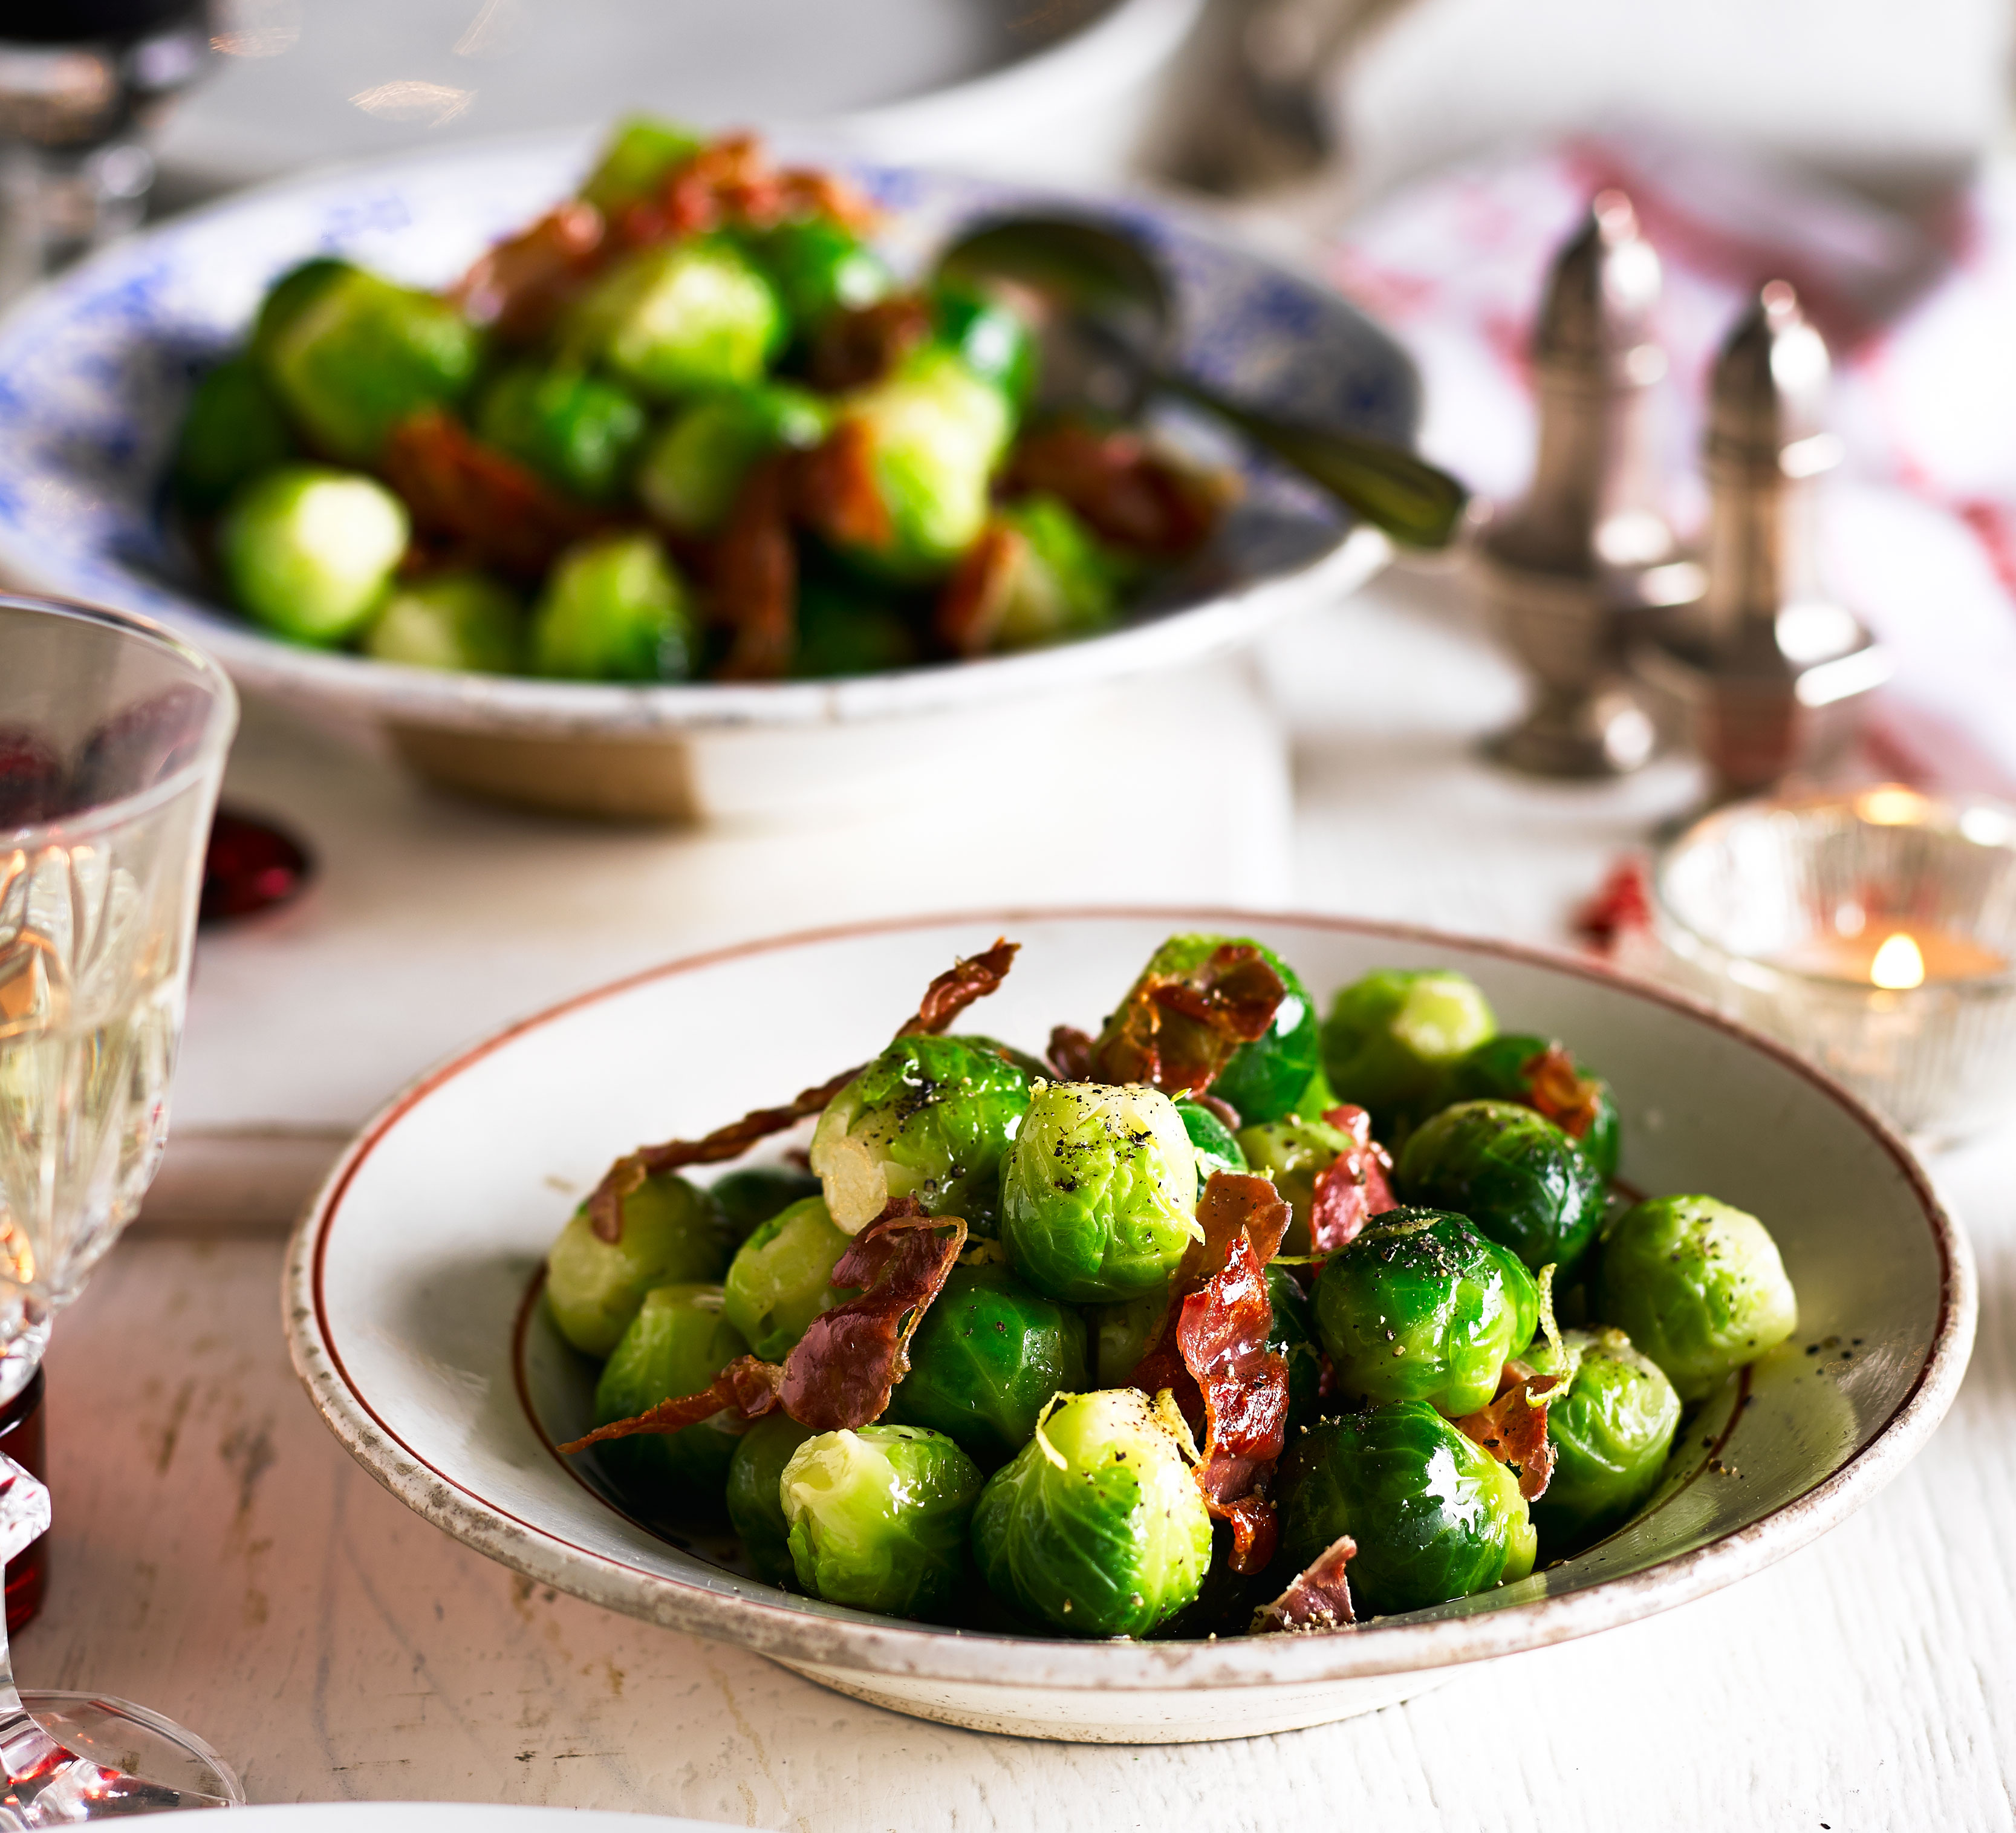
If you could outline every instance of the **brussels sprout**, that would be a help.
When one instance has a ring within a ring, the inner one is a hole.
[[[877,574],[898,580],[923,581],[942,578],[980,535],[990,512],[989,481],[1013,430],[1011,411],[1000,391],[977,376],[953,351],[930,344],[907,356],[891,375],[846,399],[842,426],[853,429],[865,456],[868,481],[881,512],[875,535],[829,525],[823,531],[846,557]]]
[[[642,250],[624,260],[598,283],[577,308],[564,341],[568,349],[598,359],[615,374],[654,398],[673,399],[704,390],[758,380],[781,347],[787,329],[783,309],[772,285],[745,254],[725,237],[700,236]]]
[[[1045,1060],[985,1033],[956,1034],[959,1041],[974,1048],[1000,1057],[1020,1068],[1031,1082],[1051,1079],[1055,1072]]]
[[[596,1425],[633,1417],[667,1399],[704,1391],[726,1364],[747,1352],[745,1340],[722,1316],[722,1288],[715,1284],[682,1284],[660,1286],[649,1291],[602,1371],[594,1397]],[[648,1512],[689,1518],[718,1512],[738,1436],[716,1420],[707,1420],[671,1434],[642,1434],[609,1441],[598,1449],[603,1465],[627,1495]]]
[[[1607,1082],[1589,1076],[1551,1040],[1531,1035],[1507,1035],[1489,1039],[1471,1050],[1454,1068],[1445,1092],[1451,1100],[1492,1100],[1514,1101],[1542,1111],[1575,1136],[1550,1100],[1561,1092],[1535,1088],[1540,1079],[1563,1072],[1582,1086],[1573,1092],[1586,1099],[1590,1109],[1588,1125],[1576,1142],[1606,1181],[1617,1175],[1619,1151],[1619,1115]]]
[[[1364,1614],[1384,1614],[1425,1608],[1527,1576],[1534,1564],[1536,1538],[1515,1475],[1424,1403],[1399,1401],[1323,1423],[1293,1439],[1276,1476],[1283,1568],[1301,1571],[1344,1534],[1357,1543],[1347,1572],[1355,1603]]]
[[[1558,1557],[1604,1534],[1635,1513],[1656,1487],[1681,1413],[1681,1403],[1667,1376],[1618,1330],[1564,1333],[1563,1352],[1575,1372],[1567,1393],[1548,1408],[1548,1432],[1557,1459],[1547,1489],[1531,1506],[1535,1525],[1548,1556]],[[1560,1374],[1564,1361],[1545,1343],[1535,1342],[1525,1358],[1541,1373]]]
[[[851,1234],[874,1219],[892,1197],[914,1197],[927,1214],[961,1216],[976,1234],[992,1234],[998,1209],[1002,1162],[1030,1106],[1029,1081],[1017,1064],[957,1039],[913,1035],[897,1038],[827,1105],[816,1126],[809,1150],[811,1168],[821,1177],[833,1219]]]
[[[1287,1424],[1291,1431],[1315,1421],[1322,1408],[1323,1360],[1309,1298],[1289,1268],[1270,1263],[1265,1270],[1273,1319],[1266,1340],[1269,1347],[1281,1353],[1288,1366],[1289,1397]]]
[[[606,213],[646,196],[677,167],[689,160],[704,144],[698,136],[673,124],[648,117],[630,117],[617,123],[591,175],[581,188],[579,196]]]
[[[1784,1341],[1797,1326],[1796,1299],[1773,1238],[1757,1218],[1706,1195],[1677,1195],[1641,1201],[1618,1218],[1603,1240],[1593,1302],[1597,1315],[1626,1332],[1633,1344],[1665,1372],[1683,1402],[1702,1400],[1730,1374]]]
[[[1291,1219],[1282,1251],[1301,1255],[1312,1251],[1311,1217],[1316,1181],[1354,1143],[1348,1136],[1320,1119],[1290,1116],[1262,1125],[1246,1127],[1237,1136],[1251,1169],[1269,1178],[1291,1208]]]
[[[722,1176],[711,1187],[711,1193],[721,1209],[732,1237],[738,1241],[746,1238],[759,1224],[771,1219],[795,1202],[820,1194],[822,1186],[815,1176],[790,1165],[765,1165],[747,1168]]]
[[[1372,1116],[1375,1136],[1390,1144],[1398,1142],[1403,1128],[1439,1106],[1446,1080],[1455,1062],[1496,1032],[1496,1021],[1480,990],[1467,977],[1449,970],[1379,970],[1337,992],[1321,1033],[1322,1065],[1338,1098],[1365,1107]]]
[[[738,1442],[727,1475],[725,1499],[729,1520],[757,1576],[768,1583],[783,1586],[796,1581],[781,1493],[781,1474],[793,1454],[812,1434],[812,1430],[779,1412],[760,1419]]]
[[[1144,981],[1187,977],[1197,972],[1218,949],[1228,945],[1256,949],[1281,982],[1285,992],[1265,1035],[1236,1048],[1208,1091],[1230,1104],[1248,1127],[1289,1115],[1314,1074],[1319,1059],[1319,1033],[1314,1006],[1296,974],[1275,951],[1247,938],[1188,934],[1170,936],[1154,953],[1126,999],[1109,1020],[1100,1043],[1104,1044],[1122,1021]]]
[[[1071,1396],[1051,1412],[1017,1457],[988,1479],[973,1516],[973,1550],[988,1586],[1011,1607],[1071,1633],[1085,1637],[1141,1636],[1197,1597],[1211,1554],[1211,1518],[1177,1443],[1139,1391],[1127,1388]]]
[[[1165,1280],[1135,1298],[1086,1307],[1094,1379],[1101,1388],[1125,1386],[1149,1348],[1161,1333],[1170,1301],[1170,1281]]]
[[[532,663],[536,673],[560,678],[638,681],[681,680],[691,674],[700,638],[684,583],[657,540],[645,534],[620,534],[597,537],[577,544],[559,556],[534,613],[531,634]]]
[[[797,643],[792,672],[801,678],[827,679],[881,672],[915,664],[920,657],[915,631],[887,589],[812,579],[801,582],[797,607]]]
[[[1326,1114],[1343,1104],[1334,1092],[1319,1061],[1303,1093],[1290,1111],[1293,1118],[1320,1121]]]
[[[652,1175],[621,1201],[621,1230],[616,1243],[606,1243],[596,1235],[585,1208],[575,1211],[547,1254],[546,1298],[557,1327],[574,1348],[596,1358],[609,1356],[637,1313],[646,1293],[656,1286],[711,1282],[720,1279],[729,1262],[733,1241],[712,1196],[675,1174]]]
[[[998,387],[1019,412],[1034,393],[1039,359],[1035,337],[1028,321],[1006,301],[957,283],[941,283],[933,290],[932,301],[938,341],[956,353],[971,373]]]
[[[938,1433],[898,1424],[873,1425],[815,1435],[798,1446],[783,1467],[779,1486],[790,1554],[798,1581],[809,1594],[830,1602],[887,1615],[923,1619],[941,1613],[952,1601],[966,1570],[968,1525],[982,1481],[981,1471],[952,1440]]]
[[[1179,1098],[1175,1104],[1195,1151],[1200,1195],[1211,1176],[1219,1171],[1244,1172],[1249,1169],[1249,1162],[1237,1138],[1217,1114],[1201,1104],[1186,1098]]]
[[[920,1324],[909,1346],[909,1372],[895,1388],[885,1417],[888,1421],[931,1428],[953,1439],[984,1471],[995,1469],[1029,1441],[1038,1416],[1058,1392],[1082,1389],[1087,1377],[1085,1321],[1077,1313],[1030,1291],[1004,1266],[955,1267]]]
[[[765,456],[785,449],[808,449],[819,444],[830,427],[831,409],[819,396],[780,384],[758,384],[706,394],[677,412],[650,446],[635,480],[638,495],[655,517],[677,533],[695,536],[712,534],[726,520],[750,470]]]
[[[998,509],[985,537],[1001,544],[969,625],[958,640],[966,652],[1023,650],[1096,633],[1111,626],[1118,614],[1120,590],[1132,570],[1103,546],[1067,506],[1054,497],[1034,494]]]
[[[1067,1302],[1093,1302],[1126,1298],[1150,1291],[1175,1270],[1197,1229],[1195,1153],[1175,1104],[1160,1092],[1137,1085],[1051,1084],[1036,1092],[1008,1157],[1001,1188],[1001,1233],[1012,1262],[1022,1277],[1040,1292]]]
[[[1462,1216],[1433,1210],[1401,1208],[1382,1215],[1325,1265],[1314,1293],[1316,1325],[1341,1394],[1376,1402],[1424,1401],[1453,1418],[1474,1411],[1494,1398],[1505,1361],[1530,1342],[1539,1316],[1538,1293],[1534,1281],[1514,1253],[1474,1232]]]
[[[395,586],[363,635],[362,648],[376,660],[419,668],[493,673],[514,673],[522,666],[523,614],[516,598],[505,585],[481,573],[463,572],[436,575]]]
[[[1395,1165],[1395,1193],[1411,1205],[1456,1211],[1477,1230],[1514,1251],[1531,1270],[1553,1263],[1568,1280],[1596,1235],[1605,1211],[1605,1185],[1594,1165],[1554,1123],[1527,1107],[1504,1100],[1473,1100],[1442,1110],[1411,1135]]]
[[[865,309],[888,297],[895,285],[889,268],[876,251],[842,225],[823,217],[784,224],[750,239],[752,252],[781,295],[794,326],[801,333],[812,332],[837,311]]]
[[[196,386],[182,421],[170,472],[172,488],[178,503],[193,513],[207,514],[220,510],[235,492],[255,474],[293,457],[297,446],[276,403],[252,362],[242,356],[225,360],[210,370]]]
[[[251,345],[253,359],[285,411],[319,453],[344,463],[366,465],[376,459],[393,427],[422,409],[459,402],[476,378],[482,354],[482,337],[449,302],[434,294],[401,286],[348,264],[323,261],[284,276],[270,294],[256,326]]]
[[[850,1237],[836,1226],[823,1198],[812,1196],[796,1202],[757,1226],[736,1251],[725,1277],[725,1314],[750,1342],[754,1354],[767,1360],[782,1361],[815,1318],[850,1295],[851,1288],[835,1288],[830,1283],[832,1271],[850,1244]]]
[[[484,391],[477,409],[474,429],[483,439],[516,458],[551,483],[589,502],[607,502],[621,494],[646,428],[645,411],[628,391],[599,377],[566,368],[543,368],[523,363],[504,370]]]
[[[218,556],[236,603],[256,620],[295,641],[323,644],[340,643],[368,623],[406,546],[410,527],[400,499],[373,479],[353,473],[309,465],[284,465],[262,473],[235,497],[218,531]]]

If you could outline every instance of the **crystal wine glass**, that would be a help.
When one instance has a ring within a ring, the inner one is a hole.
[[[134,1213],[157,1169],[166,1133],[167,1098],[182,1022],[205,842],[237,708],[232,686],[214,664],[166,630],[143,619],[81,606],[0,595],[0,1405],[18,1394],[38,1367],[52,1322]],[[243,1799],[232,1771],[202,1741],[143,1709],[110,1699],[19,1693],[0,1622],[0,1828],[53,1824],[149,1809],[223,1805]],[[13,1560],[49,1523],[49,1492],[18,1464],[0,1456],[0,1559]]]

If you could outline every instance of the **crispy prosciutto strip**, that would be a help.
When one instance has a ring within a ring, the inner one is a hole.
[[[875,474],[873,442],[865,423],[856,418],[843,420],[824,442],[812,450],[797,455],[793,468],[793,506],[798,518],[817,533],[840,546],[879,550],[892,538],[893,526]]]
[[[860,232],[873,225],[878,212],[862,194],[835,175],[808,169],[773,167],[758,137],[747,134],[723,135],[670,171],[656,191],[617,211],[614,227],[623,246],[633,248],[724,227],[766,229],[790,221],[823,216]]]
[[[989,524],[963,556],[938,594],[933,613],[933,627],[941,643],[953,654],[970,657],[985,654],[992,646],[1023,557],[1025,538],[1012,528],[999,522]]]
[[[1384,1148],[1371,1139],[1370,1116],[1362,1107],[1346,1105],[1324,1111],[1323,1122],[1348,1136],[1354,1143],[1315,1179],[1310,1220],[1312,1251],[1326,1254],[1344,1247],[1361,1231],[1368,1220],[1398,1206],[1388,1180],[1392,1161]]]
[[[785,1106],[757,1110],[697,1140],[672,1140],[639,1149],[614,1163],[586,1202],[596,1237],[612,1244],[621,1238],[621,1202],[649,1176],[695,1164],[720,1162],[738,1157],[757,1142],[819,1112],[866,1066],[858,1064],[799,1094]],[[973,957],[961,960],[931,981],[916,1011],[895,1035],[941,1034],[974,1002],[995,991],[1009,971],[1020,945],[999,939],[991,948]]]
[[[527,467],[476,439],[461,423],[439,409],[427,409],[400,423],[389,437],[380,463],[385,477],[407,502],[421,531],[457,542],[471,558],[527,578],[545,572],[561,549],[602,524],[607,519],[559,495]]]
[[[481,256],[448,295],[473,322],[493,327],[504,341],[520,344],[535,341],[545,333],[596,272],[604,248],[606,225],[601,213],[590,203],[578,199],[565,202],[517,235],[496,244]]]
[[[756,466],[743,483],[716,544],[714,556],[713,603],[717,618],[733,630],[730,648],[718,673],[722,680],[777,680],[789,672],[796,649],[797,567],[787,516],[786,459],[776,457]]]
[[[836,311],[814,332],[808,355],[808,368],[813,385],[826,392],[839,394],[884,378],[906,355],[930,340],[934,322],[929,304],[916,296],[899,296],[867,307]]]
[[[1547,1433],[1548,1398],[1558,1398],[1559,1380],[1556,1376],[1539,1374],[1525,1363],[1514,1359],[1505,1363],[1496,1396],[1487,1406],[1453,1421],[1456,1427],[1517,1475],[1521,1494],[1529,1502],[1539,1498],[1546,1489],[1556,1460],[1555,1448]]]
[[[1229,942],[1220,946],[1189,974],[1143,976],[1094,1048],[1092,1068],[1099,1079],[1116,1083],[1146,1083],[1172,1095],[1201,1092],[1213,1081],[1239,1047],[1265,1035],[1287,990],[1257,947]]]
[[[1202,1453],[1193,1474],[1211,1514],[1229,1522],[1233,1533],[1233,1568],[1242,1573],[1259,1571],[1272,1556],[1276,1533],[1273,1506],[1265,1496],[1265,1482],[1282,1449],[1288,1395],[1287,1363],[1265,1341],[1273,1320],[1263,1270],[1280,1246],[1290,1215],[1268,1179],[1223,1171],[1212,1176],[1197,1211],[1206,1239],[1188,1249],[1172,1289],[1172,1306],[1159,1338],[1134,1371],[1131,1384],[1151,1393],[1169,1388],[1187,1412],[1201,1411],[1205,1430]]]
[[[1285,1632],[1319,1633],[1349,1626],[1356,1621],[1345,1572],[1348,1561],[1357,1553],[1355,1540],[1349,1536],[1341,1536],[1290,1584],[1280,1597],[1255,1614],[1251,1633]]]
[[[678,1431],[725,1410],[748,1423],[780,1408],[794,1420],[818,1431],[856,1428],[879,1417],[909,1367],[907,1347],[922,1317],[941,1288],[966,1241],[963,1220],[924,1216],[913,1199],[897,1200],[855,1238],[833,1271],[834,1286],[861,1288],[855,1296],[816,1319],[780,1367],[745,1356],[729,1364],[708,1388],[693,1395],[669,1399],[637,1417],[607,1424],[560,1449],[570,1453],[610,1439]]]
[[[1230,493],[1223,480],[1181,466],[1159,456],[1139,434],[1062,421],[1025,433],[1016,445],[1003,480],[1003,492],[1010,495],[1041,492],[1059,498],[1103,538],[1132,551],[1165,557],[1180,556],[1196,549],[1209,535]]]
[[[1585,1137],[1597,1118],[1602,1094],[1601,1083],[1579,1076],[1572,1057],[1561,1045],[1554,1043],[1526,1061],[1519,1068],[1519,1080],[1525,1090],[1525,1103],[1577,1140]]]
[[[1048,1043],[1047,1058],[1062,1080],[1082,1082],[1091,1079],[1094,1040],[1089,1034],[1076,1028],[1061,1025],[1053,1028]]]

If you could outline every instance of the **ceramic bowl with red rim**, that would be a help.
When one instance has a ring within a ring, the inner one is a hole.
[[[1090,1741],[1169,1742],[1268,1733],[1330,1721],[1408,1697],[1463,1664],[1507,1657],[1682,1604],[1755,1572],[1827,1530],[1897,1473],[1933,1431],[1958,1388],[1975,1334],[1973,1262],[1914,1158],[1882,1121],[1791,1053],[1698,1007],[1564,956],[1347,919],[1168,909],[996,913],[898,920],[761,942],[679,961],[574,999],[502,1032],[425,1075],[369,1123],[332,1174],[295,1238],[286,1280],[287,1326],[297,1370],[333,1432],[388,1489],[449,1533],[531,1578],[614,1609],[765,1655],[825,1685],[899,1711],[986,1730]],[[1128,1642],[979,1634],[862,1614],[771,1588],[740,1570],[730,1544],[655,1534],[552,1449],[584,1422],[592,1370],[563,1344],[533,1292],[545,1248],[611,1159],[644,1140],[696,1134],[821,1080],[881,1043],[936,971],[1005,934],[1024,945],[1007,984],[972,1016],[991,1035],[1038,1050],[1056,1022],[1095,1022],[1172,931],[1215,931],[1258,938],[1282,953],[1319,999],[1373,967],[1449,965],[1474,978],[1507,1028],[1557,1035],[1611,1082],[1622,1114],[1622,1178],[1649,1193],[1708,1190],[1767,1221],[1799,1296],[1795,1337],[1705,1404],[1654,1502],[1608,1540],[1512,1586],[1324,1636]]]

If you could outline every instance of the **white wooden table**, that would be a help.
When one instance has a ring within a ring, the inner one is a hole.
[[[1834,1534],[1758,1578],[1664,1617],[1478,1671],[1371,1717],[1273,1739],[1169,1748],[1100,1748],[999,1739],[909,1720],[833,1695],[755,1658],[635,1622],[527,1585],[411,1516],[350,1463],[315,1417],[290,1373],[279,1329],[279,1239],[269,1230],[190,1239],[201,1205],[165,1209],[121,1245],[57,1331],[49,1365],[56,1519],[51,1601],[16,1650],[24,1683],[112,1690],[185,1719],[241,1766],[253,1799],[453,1799],[658,1810],[775,1829],[1424,1828],[1589,1829],[2006,1828],[2016,1816],[2016,1129],[1935,1168],[1977,1242],[1984,1302],[1975,1362],[1949,1423],[1903,1479]],[[1434,594],[1386,589],[1273,641],[1261,660],[1292,733],[1298,801],[1286,883],[1253,884],[1254,895],[1550,939],[1614,852],[1693,793],[1683,766],[1610,788],[1539,788],[1497,778],[1473,759],[1474,740],[1514,699],[1510,680]],[[264,1004],[236,1015],[278,1054],[322,1048],[284,1007],[283,931],[208,953],[190,1042],[212,1125],[230,1120],[223,982],[264,987]],[[621,880],[610,844],[420,803],[358,767],[373,817],[422,822],[448,870],[491,884],[558,851]],[[718,924],[773,929],[759,910],[732,917],[731,886],[700,857],[719,847],[730,877],[752,856],[733,840],[688,845],[686,891]],[[348,831],[279,736],[261,754],[278,805],[308,810],[319,835]],[[397,938],[392,906],[352,912],[373,942],[352,953],[358,974]],[[351,945],[333,918],[302,949],[326,963]],[[507,976],[484,1023],[536,1003]],[[1259,728],[1245,734],[1255,783],[1269,774]],[[647,842],[639,871],[663,873],[668,842]],[[306,1106],[304,1123],[354,1117]]]

